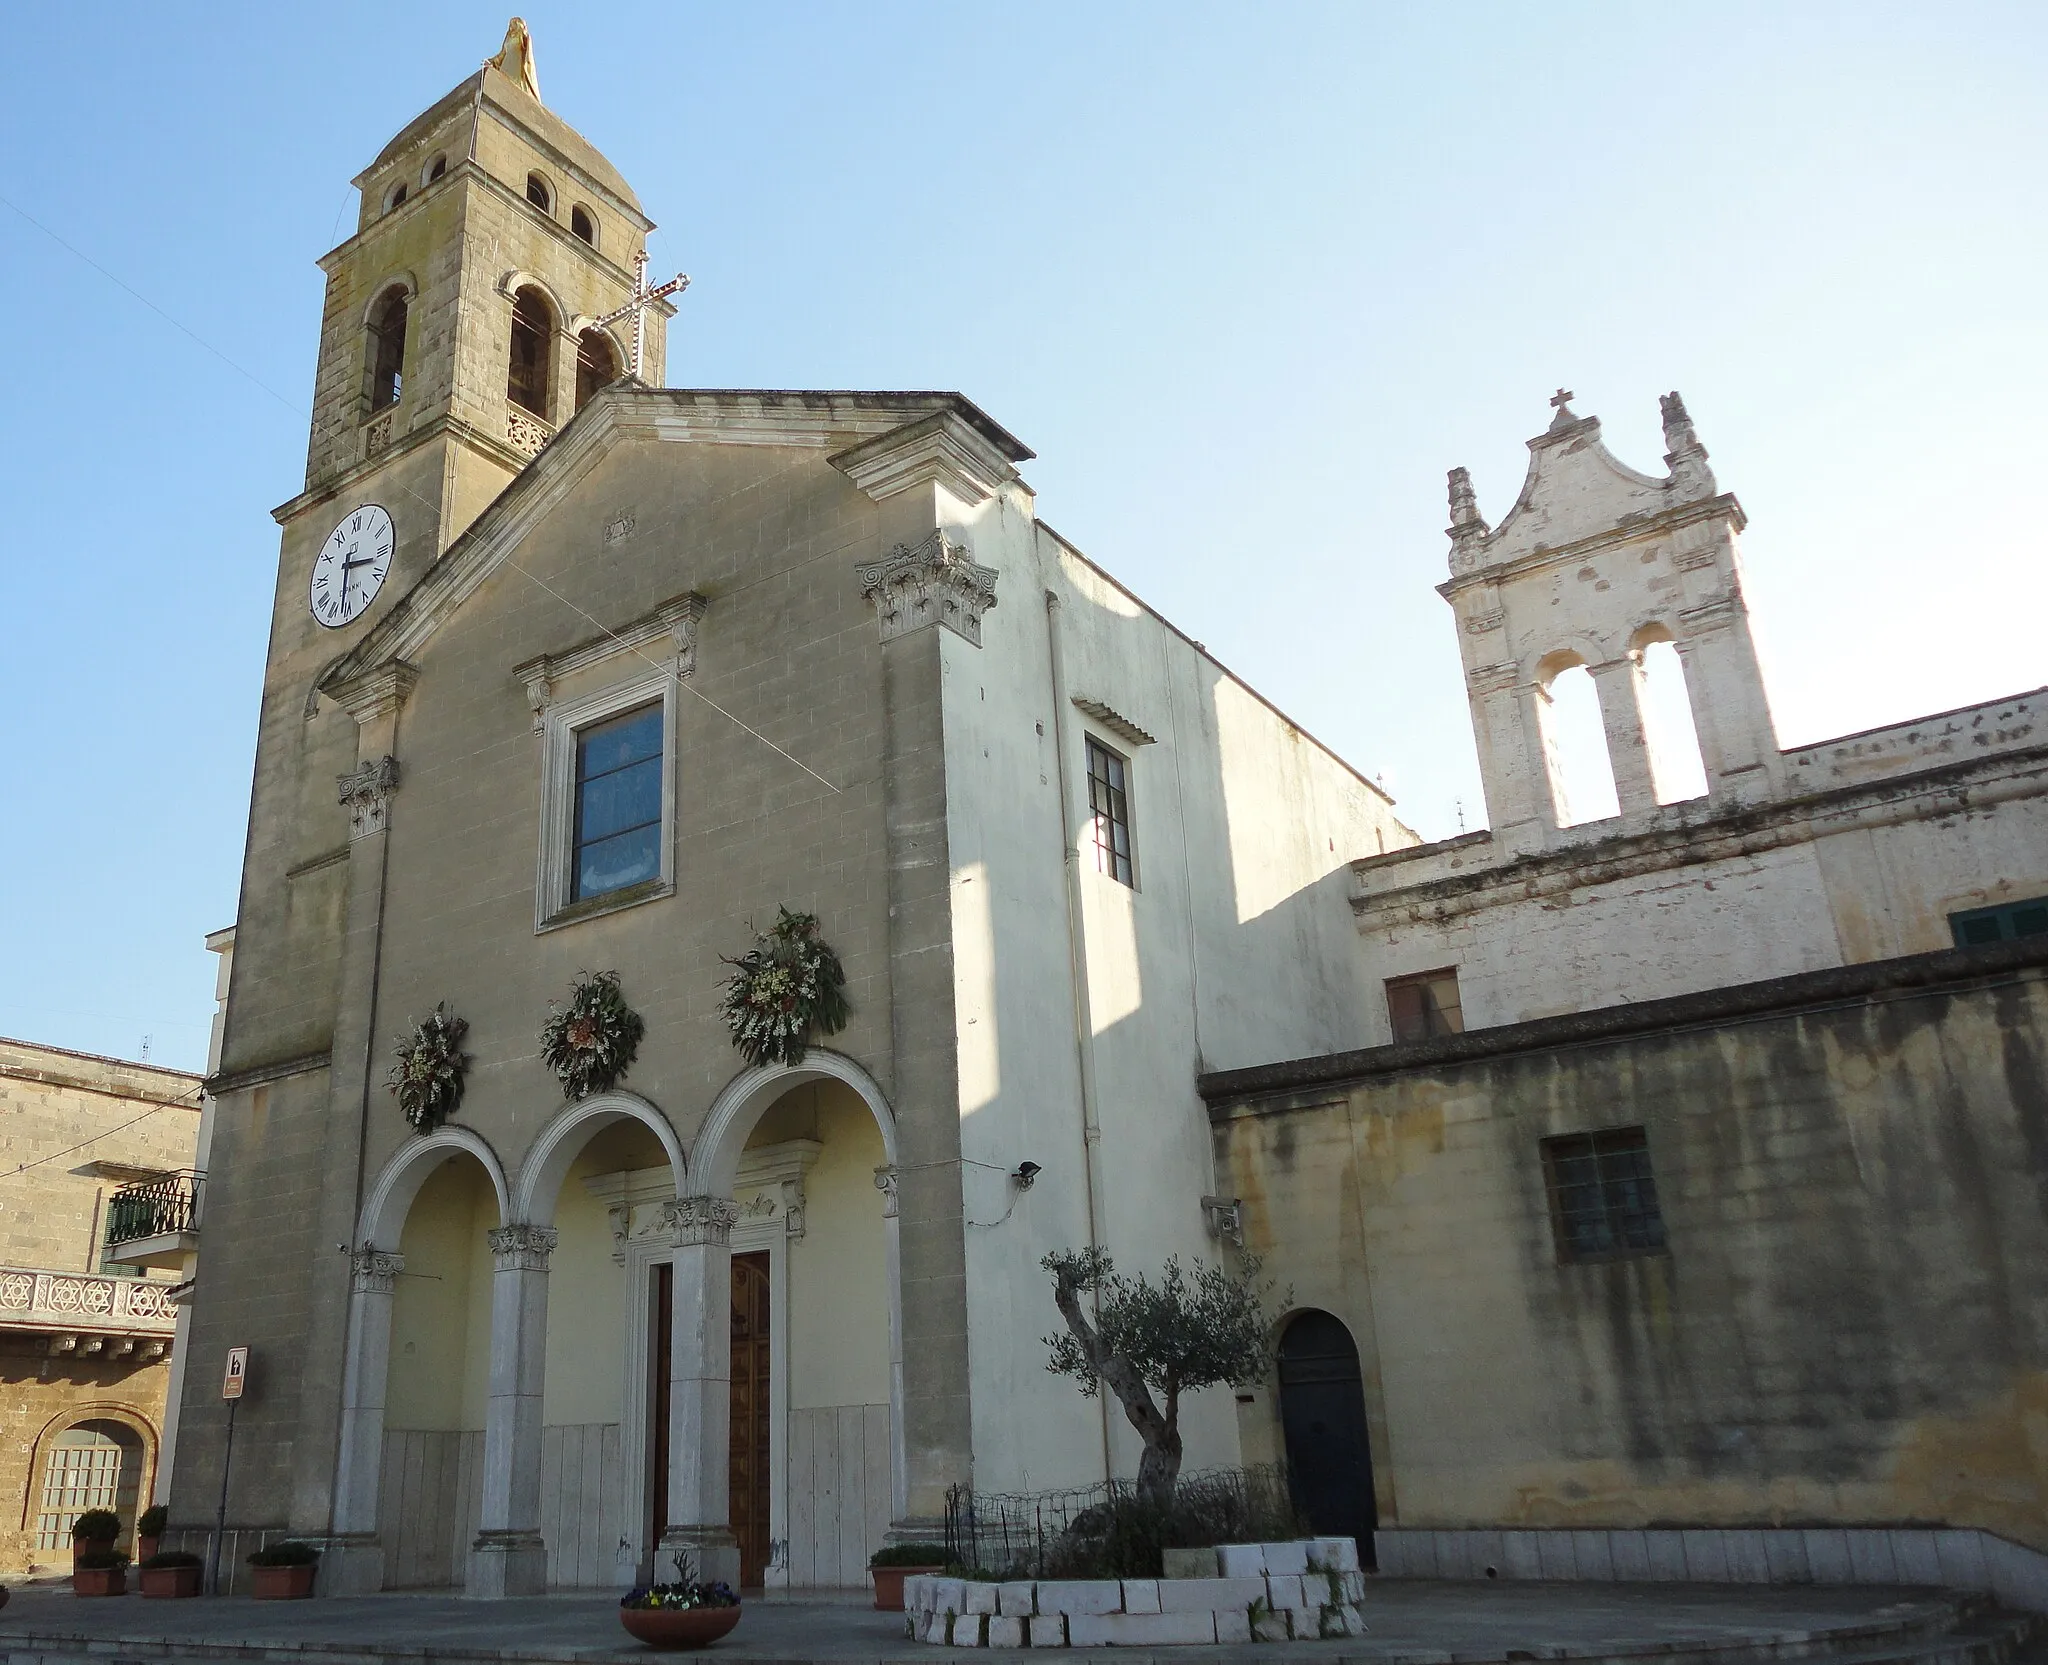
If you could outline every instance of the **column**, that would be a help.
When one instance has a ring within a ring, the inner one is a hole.
[[[334,1522],[319,1564],[319,1594],[373,1594],[383,1587],[383,1553],[378,1531],[379,1493],[392,1312],[396,1278],[403,1268],[403,1256],[366,1245],[353,1256],[350,1312],[342,1385],[342,1408]]]
[[[539,1525],[542,1420],[549,1258],[558,1236],[554,1228],[514,1223],[489,1232],[494,1261],[489,1398],[486,1422],[479,1535],[472,1545],[466,1595],[478,1598],[541,1594],[547,1583],[546,1553]]]
[[[655,1577],[660,1581],[674,1576],[667,1559],[676,1553],[688,1554],[695,1578],[740,1584],[739,1549],[729,1527],[731,1273],[729,1234],[738,1217],[738,1206],[728,1198],[691,1195],[664,1205],[663,1222],[674,1246],[670,1408],[669,1523],[656,1554]]]
[[[1595,687],[1621,816],[1628,817],[1655,809],[1657,803],[1640,703],[1642,677],[1639,658],[1632,653],[1589,668]]]

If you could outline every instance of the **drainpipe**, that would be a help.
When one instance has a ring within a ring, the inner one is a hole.
[[[1050,588],[1045,592],[1049,661],[1053,700],[1053,727],[1066,893],[1066,918],[1080,1102],[1089,1248],[1099,1248],[1105,1235],[1100,1213],[1102,1190],[1098,1168],[1100,1131],[1092,1038],[1092,1013],[1084,932],[1082,882],[1075,842],[1066,714],[1070,707],[1059,634],[1060,598]],[[1112,1479],[1109,1394],[1098,1386],[1103,1476]]]

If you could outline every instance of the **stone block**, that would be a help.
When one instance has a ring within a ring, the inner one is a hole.
[[[991,1616],[987,1624],[987,1645],[991,1648],[1021,1648],[1024,1644],[1025,1619],[1018,1617]]]
[[[1341,1603],[1324,1605],[1319,1611],[1319,1634],[1324,1637],[1354,1637],[1364,1634],[1365,1627],[1354,1605]]]
[[[1503,1533],[1491,1530],[1476,1530],[1466,1534],[1469,1548],[1468,1563],[1468,1576],[1479,1579],[1504,1577]]]
[[[1066,1617],[1060,1614],[1039,1612],[1025,1621],[1025,1646],[1036,1648],[1063,1648],[1068,1646]]]
[[[1005,1616],[1027,1616],[1036,1611],[1036,1583],[1029,1581],[1004,1583],[998,1586],[998,1611]]]
[[[1263,1576],[1267,1569],[1262,1545],[1254,1544],[1220,1545],[1217,1550],[1219,1574],[1227,1578]]]
[[[1162,1550],[1163,1576],[1168,1579],[1210,1579],[1218,1575],[1218,1555],[1214,1546],[1205,1548],[1167,1548]]]
[[[1729,1578],[1728,1561],[1723,1531],[1717,1529],[1685,1529],[1682,1534],[1688,1579],[1697,1582],[1727,1582]]]
[[[934,1576],[930,1578],[931,1592],[931,1605],[935,1611],[959,1613],[965,1610],[964,1583],[962,1579]]]
[[[1038,1611],[1055,1612],[1069,1615],[1104,1615],[1121,1611],[1122,1587],[1120,1581],[1106,1580],[1084,1581],[1039,1581],[1037,1588]]]
[[[1937,1558],[1942,1574],[1942,1583],[1951,1588],[1984,1591],[1992,1589],[1991,1577],[1981,1534],[1973,1529],[1942,1529],[1933,1533]]]
[[[1535,1530],[1505,1530],[1501,1534],[1502,1559],[1500,1565],[1502,1578],[1533,1580],[1543,1577],[1540,1554],[1540,1533]]]
[[[1746,1584],[1765,1584],[1770,1581],[1768,1555],[1765,1542],[1766,1533],[1759,1529],[1730,1529],[1723,1532],[1723,1541],[1728,1559],[1728,1577],[1731,1582]]]
[[[920,1642],[931,1643],[942,1643],[950,1640],[950,1620],[946,1615],[928,1610],[923,1610],[910,1615],[912,1638]]]
[[[1680,1530],[1650,1529],[1642,1534],[1649,1563],[1651,1581],[1661,1582],[1685,1582],[1689,1576],[1685,1555],[1684,1536]]]
[[[1262,1578],[1209,1578],[1163,1581],[1159,1585],[1160,1609],[1167,1612],[1241,1610],[1267,1599],[1266,1581]]]
[[[1611,1582],[1615,1576],[1608,1532],[1576,1529],[1571,1533],[1576,1577],[1581,1580]]]
[[[1894,1559],[1902,1582],[1918,1585],[1937,1585],[1942,1582],[1940,1565],[1935,1544],[1935,1532],[1923,1529],[1894,1529],[1889,1532]]]
[[[1613,1530],[1608,1535],[1613,1578],[1619,1582],[1645,1582],[1651,1577],[1646,1541],[1641,1530]]]
[[[1265,1581],[1268,1605],[1275,1609],[1297,1609],[1309,1604],[1303,1593],[1303,1578],[1298,1575],[1269,1573]]]
[[[1803,1584],[1812,1582],[1803,1533],[1797,1530],[1771,1530],[1763,1533],[1769,1583],[1775,1584]]]
[[[1854,1582],[1861,1584],[1888,1584],[1900,1582],[1901,1578],[1894,1558],[1890,1533],[1882,1529],[1851,1530],[1847,1533]]]
[[[1155,1614],[1161,1611],[1160,1581],[1154,1580],[1127,1580],[1122,1581],[1123,1611],[1129,1614]]]
[[[1539,1576],[1546,1580],[1570,1580],[1576,1578],[1577,1570],[1571,1532],[1558,1530],[1543,1530],[1535,1533],[1539,1564]]]
[[[1318,1608],[1305,1606],[1285,1610],[1291,1627],[1292,1636],[1297,1640],[1318,1638],[1321,1634],[1320,1613]]]
[[[1103,1646],[1161,1646],[1215,1643],[1216,1633],[1213,1613],[1137,1614],[1111,1613],[1069,1616],[1068,1623],[1069,1642],[1072,1647]]]
[[[989,1582],[969,1580],[964,1583],[964,1599],[961,1611],[971,1614],[989,1615],[999,1612],[998,1597],[1000,1586]]]
[[[1338,1576],[1339,1600],[1351,1603],[1362,1602],[1365,1596],[1365,1574],[1358,1570],[1341,1572]]]
[[[1249,1616],[1244,1610],[1220,1609],[1213,1614],[1218,1644],[1224,1645],[1237,1644],[1249,1644],[1253,1637]]]
[[[1847,1535],[1841,1528],[1807,1528],[1801,1533],[1810,1576],[1815,1582],[1825,1584],[1847,1584],[1854,1581]]]
[[[1279,1642],[1291,1640],[1292,1634],[1287,1613],[1261,1609],[1251,1620],[1253,1639],[1259,1642]]]
[[[1297,1575],[1307,1571],[1309,1543],[1306,1539],[1261,1545],[1267,1573],[1292,1574]]]
[[[930,1610],[932,1576],[927,1574],[919,1574],[905,1578],[903,1589],[905,1610],[911,1612]]]
[[[951,1622],[949,1642],[956,1647],[977,1647],[982,1645],[985,1631],[985,1616],[961,1613],[955,1616]]]
[[[1439,1530],[1430,1534],[1434,1544],[1435,1575],[1440,1578],[1462,1580],[1475,1575],[1471,1562],[1469,1534],[1458,1530]]]
[[[1355,1537],[1327,1537],[1313,1540],[1310,1547],[1310,1559],[1313,1564],[1343,1573],[1360,1571],[1359,1549]]]

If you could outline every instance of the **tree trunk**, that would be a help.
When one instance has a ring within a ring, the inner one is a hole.
[[[1169,1423],[1158,1429],[1156,1443],[1153,1431],[1140,1425],[1139,1430],[1145,1441],[1138,1472],[1138,1492],[1143,1501],[1163,1506],[1172,1499],[1183,1454],[1182,1442],[1176,1427]]]

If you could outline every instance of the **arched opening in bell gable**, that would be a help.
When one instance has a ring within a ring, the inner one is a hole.
[[[1549,656],[1542,664],[1535,693],[1538,727],[1557,827],[1565,828],[1618,816],[1619,802],[1597,689],[1582,657],[1568,651]]]
[[[583,331],[578,340],[576,407],[579,411],[596,393],[619,377],[621,370],[618,351],[608,336],[602,331],[592,328]]]
[[[550,414],[549,386],[551,378],[555,321],[552,307],[538,288],[527,284],[516,292],[512,314],[507,396],[510,403],[546,420]]]
[[[1658,803],[1665,804],[1705,797],[1709,789],[1697,732],[1687,676],[1677,644],[1665,627],[1652,626],[1637,635],[1636,648],[1640,673],[1637,681],[1639,709],[1646,741],[1654,793]]]

